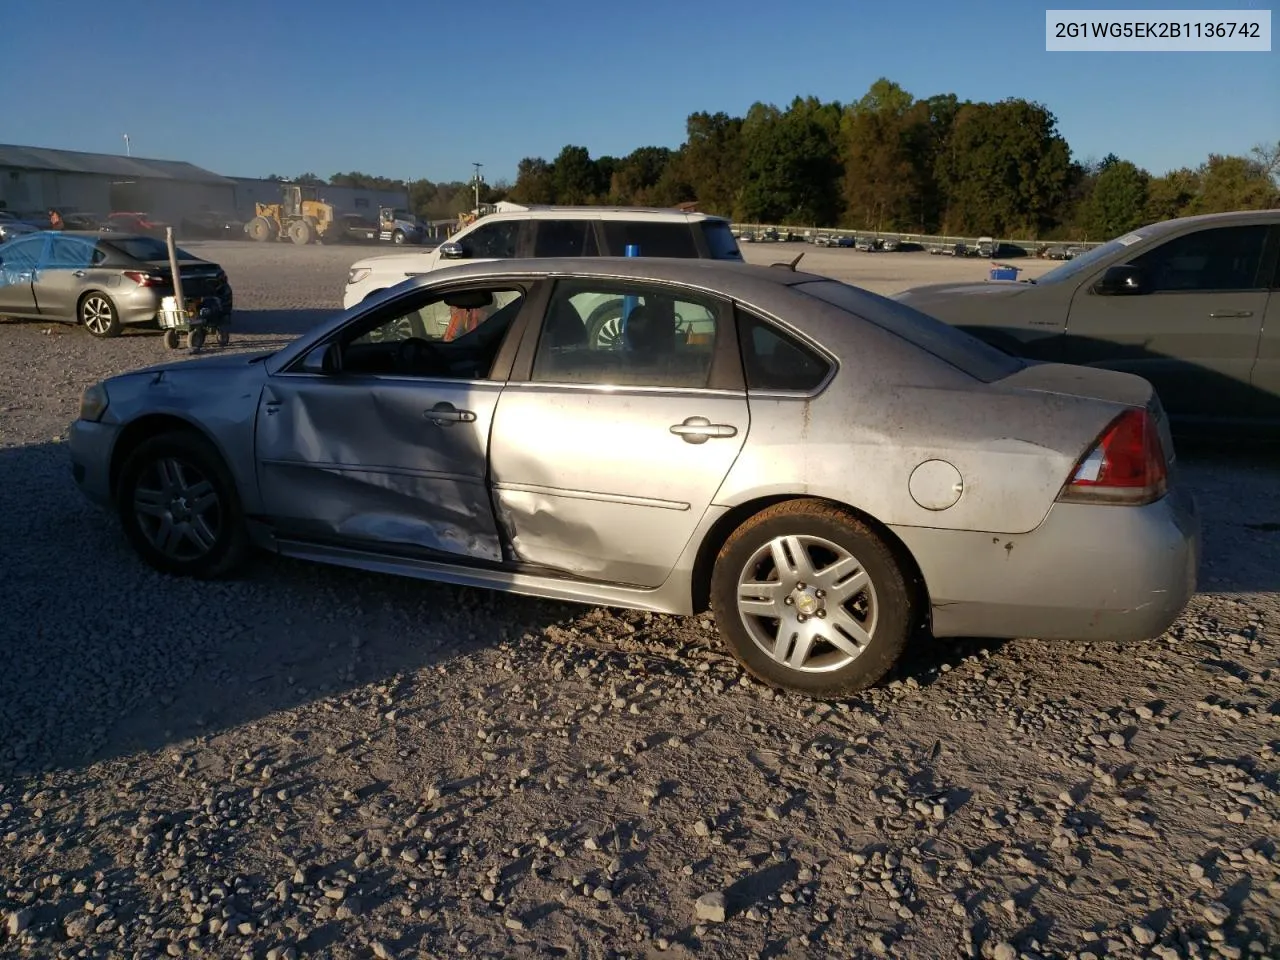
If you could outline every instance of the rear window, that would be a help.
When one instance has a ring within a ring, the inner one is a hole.
[[[736,239],[733,235],[729,224],[723,220],[703,221],[702,230],[712,259],[741,261],[743,259]]]
[[[900,302],[832,280],[806,281],[795,285],[791,289],[806,294],[874,324],[896,335],[981,381],[989,383],[1011,375],[1024,368],[1025,362],[958,329]]]
[[[624,256],[628,245],[638,246],[638,255],[646,257],[694,258],[699,256],[689,223],[649,221],[605,220],[603,224],[607,244],[613,256]]]
[[[146,237],[136,237],[125,239],[115,239],[99,242],[105,243],[128,256],[141,261],[151,261],[168,260],[168,249],[167,244],[157,239]],[[193,260],[199,259],[181,248],[176,248],[177,260]]]

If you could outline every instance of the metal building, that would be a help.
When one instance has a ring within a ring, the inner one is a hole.
[[[204,211],[233,211],[237,199],[233,180],[184,162],[0,144],[0,208],[16,213],[42,214],[53,206],[64,211],[105,215],[114,212],[144,212],[162,221],[177,223],[184,217]]]

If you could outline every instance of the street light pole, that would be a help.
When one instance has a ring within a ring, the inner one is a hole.
[[[475,209],[477,217],[480,215],[480,188],[481,180],[480,169],[484,164],[473,161],[473,167],[475,168],[474,179],[475,201]]]
[[[127,133],[123,134],[123,138],[126,148],[126,155],[131,156],[130,136]]]

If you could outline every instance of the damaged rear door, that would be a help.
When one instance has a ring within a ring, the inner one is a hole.
[[[708,509],[745,442],[750,421],[731,307],[704,294],[656,284],[575,278],[556,282],[541,331],[532,328],[522,343],[511,379],[498,404],[491,441],[491,478],[494,499],[515,560],[579,578],[652,587],[664,583]],[[615,299],[621,320],[617,338],[589,336],[590,317]]]
[[[448,291],[420,290],[378,306],[340,332],[333,341],[342,362],[321,363],[326,344],[303,356],[299,367],[271,377],[260,401],[256,442],[259,480],[264,508],[282,537],[409,555],[443,554],[475,561],[500,562],[502,553],[486,482],[489,428],[503,383],[493,376],[495,358],[526,297],[520,285],[508,283]]]

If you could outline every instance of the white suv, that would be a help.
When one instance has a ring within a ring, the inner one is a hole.
[[[343,300],[346,309],[373,295],[408,279],[458,261],[534,257],[625,256],[629,245],[636,249],[639,256],[743,260],[727,219],[702,214],[663,209],[549,206],[520,206],[505,203],[502,210],[479,219],[432,250],[371,257],[358,261],[350,269]],[[586,320],[591,338],[616,339],[623,308],[621,301],[612,299],[595,305]]]

